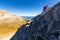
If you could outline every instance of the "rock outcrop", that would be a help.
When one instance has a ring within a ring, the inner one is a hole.
[[[58,3],[52,7],[52,8],[47,11],[40,14],[35,17],[32,22],[28,23],[24,25],[20,28],[18,29],[16,33],[11,39],[12,40],[60,40],[60,2]],[[27,27],[25,26],[28,25]],[[42,14],[43,14],[43,15],[42,16]]]

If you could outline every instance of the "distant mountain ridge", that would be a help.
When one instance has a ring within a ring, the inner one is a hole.
[[[9,37],[10,39],[12,35],[14,32],[15,33],[18,28],[25,24],[28,20],[25,18],[19,17],[21,16],[16,16],[15,14],[11,14],[11,13],[5,10],[0,10],[0,40],[9,40]],[[13,33],[12,34],[11,34],[9,33]],[[6,35],[7,35],[7,36],[6,37]],[[11,36],[10,36],[10,35],[11,35]]]
[[[34,18],[34,16],[21,16],[24,18],[30,19]]]
[[[15,34],[10,40],[60,40],[60,2],[55,5],[50,9],[44,13],[44,12],[40,14],[35,17],[34,17],[33,21],[24,25],[20,28],[19,28]],[[42,14],[43,14],[43,15],[42,16]],[[26,26],[27,25],[29,26]]]

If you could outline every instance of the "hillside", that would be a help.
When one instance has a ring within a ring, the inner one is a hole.
[[[60,40],[60,2],[58,3],[52,7],[52,8],[47,11],[40,14],[35,17],[34,18],[32,22],[28,24],[28,23],[24,25],[20,28],[19,28],[15,34],[11,39],[12,40]],[[28,25],[30,26],[25,26]]]
[[[16,30],[28,21],[26,18],[21,18],[23,17],[17,16],[15,15],[10,13],[10,12],[4,10],[0,10],[0,40],[4,40],[3,39],[6,40],[7,38],[5,39],[4,38],[6,34],[8,38],[8,36],[8,34],[9,36],[11,32],[11,35],[16,32]]]

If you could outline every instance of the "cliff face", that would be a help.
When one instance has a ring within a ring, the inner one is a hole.
[[[12,40],[60,40],[60,2],[58,3],[52,7],[52,8],[47,11],[40,14],[35,17],[32,22],[28,23],[24,25],[20,28],[18,29],[16,33],[11,39]],[[27,25],[29,26],[26,26]]]

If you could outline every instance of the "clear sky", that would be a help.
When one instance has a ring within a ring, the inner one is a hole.
[[[43,9],[43,6],[48,5],[50,7],[51,7],[58,2],[60,2],[60,0],[0,0],[0,9],[2,10],[6,10],[13,13],[14,14],[21,16],[35,16],[39,14],[40,14]]]

